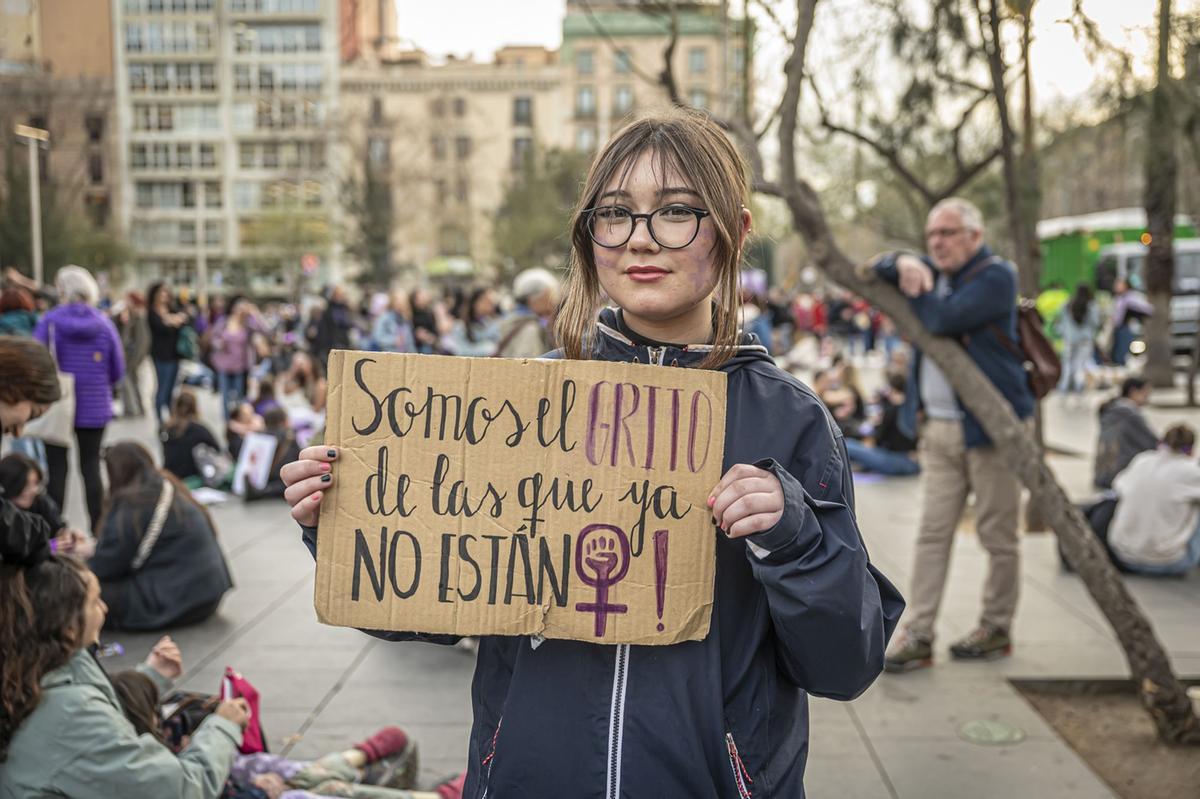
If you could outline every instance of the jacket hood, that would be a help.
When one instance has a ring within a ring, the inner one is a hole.
[[[621,332],[618,320],[619,308],[607,307],[600,312],[597,326],[598,332],[593,345],[593,356],[597,358],[645,363],[658,363],[693,368],[697,367],[714,348],[712,345],[687,345],[681,348],[673,347],[653,348],[636,344]],[[767,350],[754,334],[740,331],[740,341],[730,358],[719,369],[725,372],[731,372],[757,361],[775,364]]]
[[[96,688],[111,698],[114,703],[118,701],[110,680],[88,649],[81,649],[74,654],[66,664],[45,674],[40,681],[41,687],[45,690],[71,685],[88,685]]]
[[[99,310],[83,303],[72,303],[54,308],[46,314],[48,324],[54,327],[56,337],[61,336],[69,340],[87,340],[105,332],[105,317]]]

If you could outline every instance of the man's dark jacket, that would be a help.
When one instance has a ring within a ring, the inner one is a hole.
[[[1033,415],[1035,401],[1028,384],[1028,377],[1014,350],[1017,346],[1017,282],[1015,266],[998,258],[984,245],[949,281],[949,291],[944,297],[936,289],[909,300],[911,307],[929,333],[956,339],[980,369],[1011,405],[1018,418],[1025,419]],[[918,413],[922,408],[920,381],[922,353],[914,348],[905,400],[899,418],[901,429],[911,437],[917,437]],[[988,446],[992,443],[976,418],[958,401],[962,412],[965,444],[969,448]],[[882,257],[875,265],[876,274],[891,283],[898,284],[897,259],[901,252]],[[938,270],[926,256],[922,260],[937,281]]]

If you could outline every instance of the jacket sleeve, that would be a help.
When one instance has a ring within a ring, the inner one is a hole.
[[[52,786],[63,795],[81,799],[176,797],[182,799],[216,799],[221,796],[242,733],[236,724],[213,714],[201,724],[187,749],[177,756],[149,735],[137,735],[132,726],[111,703],[98,696],[81,703],[69,723],[62,726],[59,745],[80,754],[53,776]]]
[[[376,638],[389,641],[418,641],[446,645],[452,645],[461,640],[461,636],[446,634],[435,634],[411,632],[400,632],[362,629],[361,631]],[[317,553],[317,527],[301,526],[303,542],[315,560]]]
[[[831,430],[824,430],[825,442],[807,441],[806,446],[824,446],[831,455],[820,484],[808,487],[772,458],[754,464],[773,473],[782,485],[785,500],[783,515],[775,527],[747,538],[747,553],[755,578],[764,586],[777,640],[777,662],[785,679],[814,695],[849,701],[863,692],[882,671],[885,649],[905,604],[896,589],[869,561],[848,494],[849,469]],[[814,494],[831,498],[820,500]]]
[[[133,560],[136,554],[140,538],[130,526],[135,522],[127,509],[114,508],[107,517],[104,528],[98,538],[96,551],[87,565],[101,582],[123,578],[130,574]]]
[[[1128,424],[1124,426],[1123,435],[1125,439],[1126,451],[1138,452],[1156,449],[1159,443],[1159,437],[1149,425],[1145,417],[1140,413],[1132,413]]]
[[[30,563],[42,560],[49,554],[49,540],[55,531],[51,531],[46,521],[40,517],[22,510],[0,494],[0,563]]]
[[[49,346],[48,341],[48,327],[49,323],[47,314],[43,314],[34,329],[32,336],[44,345]]]
[[[981,273],[960,285],[955,291],[944,297],[930,292],[910,300],[910,305],[931,334],[943,336],[960,336],[991,324],[1007,320],[1012,312],[1017,294],[1015,276],[1010,269],[994,264],[982,268]]]

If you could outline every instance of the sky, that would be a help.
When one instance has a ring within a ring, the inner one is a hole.
[[[561,21],[565,11],[565,0],[444,0],[434,3],[423,0],[396,0],[400,36],[406,44],[414,44],[434,56],[473,54],[478,61],[489,61],[494,50],[506,44],[540,44],[556,49],[561,43]],[[1035,90],[1042,102],[1080,97],[1092,84],[1096,69],[1063,19],[1069,14],[1073,0],[1037,0],[1033,51]],[[1110,41],[1144,55],[1153,51],[1156,0],[1084,0],[1084,9],[1097,22],[1104,36]],[[864,0],[828,0],[819,8],[827,13],[836,5],[838,14],[864,4]],[[782,63],[783,44],[762,39],[763,56],[779,56]],[[1176,6],[1195,9],[1200,0],[1176,0]],[[1138,69],[1148,70],[1150,58],[1142,58]],[[792,4],[781,1],[779,8],[790,8]],[[764,24],[762,30],[768,33],[770,25]]]

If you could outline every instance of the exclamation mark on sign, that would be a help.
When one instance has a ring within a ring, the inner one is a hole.
[[[664,630],[662,619],[664,609],[668,546],[668,530],[662,529],[654,532],[655,569],[657,616],[659,620],[657,628],[660,632]]]

